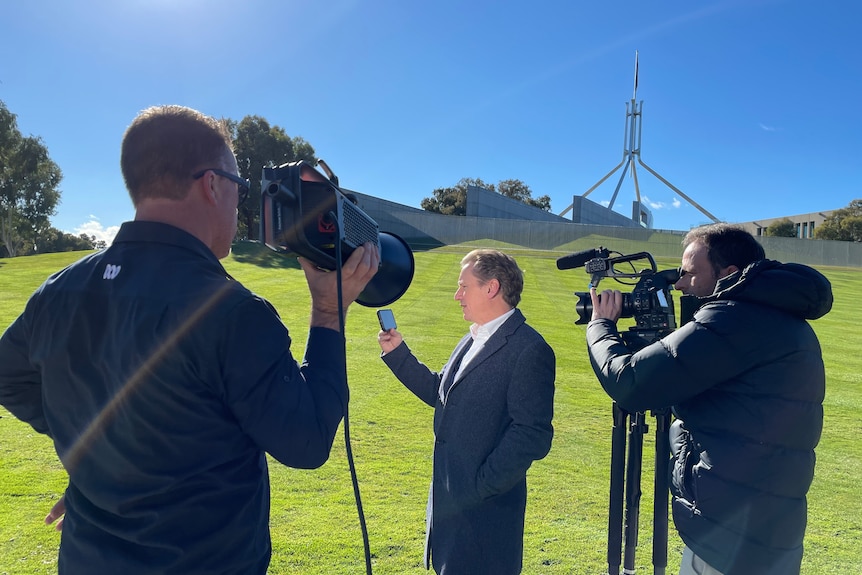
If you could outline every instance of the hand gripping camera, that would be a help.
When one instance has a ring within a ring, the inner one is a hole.
[[[591,277],[590,286],[597,287],[602,278],[608,277],[627,285],[635,284],[631,293],[623,293],[622,318],[634,318],[636,326],[630,329],[632,340],[626,342],[639,347],[660,339],[677,329],[673,301],[669,292],[680,277],[679,269],[658,271],[653,256],[647,252],[624,255],[599,247],[559,258],[556,266],[562,270],[583,266]],[[590,292],[575,292],[577,317],[576,324],[585,324],[590,321],[593,309]],[[635,265],[639,262],[648,262],[650,267],[638,270]]]

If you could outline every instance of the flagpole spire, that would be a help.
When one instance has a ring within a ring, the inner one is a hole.
[[[626,104],[626,125],[623,158],[615,167],[585,192],[580,197],[585,198],[597,188],[619,169],[623,168],[617,185],[606,209],[612,210],[625,176],[630,167],[637,201],[633,204],[633,221],[640,225],[648,228],[652,228],[652,214],[642,203],[636,167],[638,164],[714,222],[720,221],[696,202],[643,162],[641,155],[642,101],[638,104],[636,94],[638,86],[638,50],[635,55],[634,81],[633,94],[630,104]],[[575,201],[558,215],[563,216],[575,207]]]

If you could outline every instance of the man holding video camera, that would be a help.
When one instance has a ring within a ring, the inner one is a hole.
[[[806,496],[814,475],[815,449],[822,431],[825,374],[819,342],[808,321],[824,316],[831,308],[833,299],[829,280],[810,267],[767,260],[761,244],[745,230],[726,224],[713,224],[691,230],[686,236],[677,290],[700,299],[692,320],[662,339],[635,352],[627,348],[615,325],[622,312],[622,294],[616,290],[591,291],[593,314],[587,329],[588,352],[595,372],[606,392],[626,411],[635,412],[671,407],[675,418],[670,433],[673,456],[672,485],[674,523],[685,545],[680,575],[784,575],[800,573],[807,514]]]
[[[348,400],[344,343],[340,328],[336,276],[300,259],[311,295],[310,327],[302,365],[291,356],[291,337],[272,306],[230,277],[218,260],[228,256],[237,227],[237,208],[248,192],[248,182],[239,177],[230,134],[224,123],[183,106],[163,106],[146,109],[129,125],[122,143],[121,170],[135,209],[135,220],[123,224],[110,248],[88,256],[51,276],[30,298],[24,311],[0,337],[0,405],[51,439],[70,480],[64,495],[45,520],[62,526],[58,566],[61,575],[97,574],[265,574],[272,554],[269,528],[270,492],[266,453],[291,468],[317,468],[327,460]],[[375,274],[380,260],[377,248],[369,244],[353,252],[342,270],[342,303],[346,309]]]
[[[481,249],[470,252],[463,258],[455,298],[461,306],[464,319],[473,323],[440,372],[434,372],[416,359],[395,328],[377,334],[385,363],[409,390],[435,410],[433,476],[427,515],[425,567],[429,568],[429,554],[435,571],[441,575],[514,575],[522,571],[523,539],[527,493],[526,474],[533,461],[543,458],[551,448],[555,368],[555,354],[540,334],[528,325],[518,307],[523,286],[523,274],[512,257],[497,250]]]

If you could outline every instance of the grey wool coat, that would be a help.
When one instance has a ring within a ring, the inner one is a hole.
[[[521,310],[516,310],[487,341],[449,390],[445,404],[441,400],[441,383],[446,383],[463,351],[473,340],[469,334],[464,337],[440,372],[434,372],[416,359],[405,343],[382,357],[385,363],[402,383],[422,401],[435,408],[434,421],[435,438],[431,503],[425,554],[427,568],[429,556],[439,575],[505,575],[521,573],[523,558],[523,534],[527,492],[526,473],[533,461],[543,458],[551,448],[555,371],[555,354],[540,334],[527,324]]]

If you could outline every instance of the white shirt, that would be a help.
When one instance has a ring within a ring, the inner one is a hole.
[[[515,308],[512,309],[500,316],[484,324],[480,325],[474,323],[470,326],[470,330],[473,341],[472,345],[465,354],[453,381],[457,381],[464,369],[483,347],[487,341],[514,312]]]

